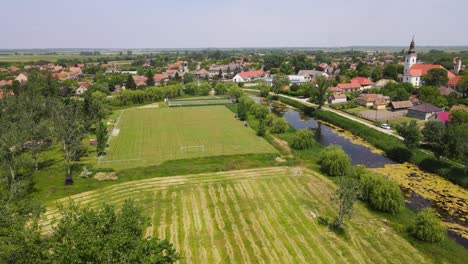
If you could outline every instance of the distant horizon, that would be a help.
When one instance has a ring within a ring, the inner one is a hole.
[[[214,46],[210,47],[162,47],[155,48],[149,47],[61,47],[39,48],[0,48],[0,51],[17,51],[40,50],[65,50],[112,50],[116,51],[139,50],[209,50],[224,49],[228,50],[243,49],[318,49],[316,50],[325,49],[337,49],[360,48],[408,48],[409,45],[404,46],[402,45],[352,45],[350,46],[234,46],[218,47]],[[419,48],[425,49],[430,48],[468,48],[468,44],[463,45],[417,45],[416,50]]]
[[[288,1],[270,0],[180,0],[175,2],[158,0],[82,0],[78,6],[65,1],[51,0],[34,1],[30,0],[6,0],[2,5],[2,18],[8,25],[0,28],[0,49],[18,50],[23,49],[63,49],[73,47],[81,47],[76,49],[97,49],[102,46],[108,49],[143,49],[148,46],[154,49],[205,49],[210,47],[217,48],[299,48],[308,47],[312,48],[369,47],[407,47],[414,35],[417,47],[429,46],[456,47],[468,45],[468,27],[463,27],[465,12],[468,8],[468,1],[464,0],[394,0],[390,2],[382,0],[335,0],[332,4],[315,0],[292,0]]]

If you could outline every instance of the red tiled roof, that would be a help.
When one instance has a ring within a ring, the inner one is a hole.
[[[377,94],[364,94],[359,97],[356,99],[362,100],[368,102],[372,102],[377,100],[378,96]]]
[[[332,87],[330,90],[333,92],[342,92],[340,91],[344,90],[338,87]]]
[[[450,111],[461,110],[468,111],[468,106],[464,105],[454,105],[450,110]]]
[[[137,86],[144,85],[146,84],[147,78],[148,77],[142,76],[132,76]]]
[[[331,95],[336,99],[346,98],[346,95],[344,94],[333,94],[335,95]]]
[[[450,121],[449,117],[451,113],[452,112],[440,112],[436,113],[436,114],[438,118],[439,119],[444,123],[449,123]]]
[[[448,85],[455,86],[459,83],[458,82],[462,79],[462,76],[458,76],[454,77],[450,79],[449,78]]]
[[[13,82],[12,80],[7,81],[3,80],[1,80],[0,83],[0,87],[3,86],[7,85],[11,86]]]
[[[409,70],[408,71],[409,74],[414,77],[419,77],[425,75],[427,75],[428,71],[432,69],[443,69],[447,71],[448,78],[450,79],[455,77],[456,76],[452,73],[446,70],[443,66],[439,65],[431,64],[416,64],[412,66],[411,66]]]
[[[357,83],[361,85],[362,86],[374,85],[374,83],[367,78],[363,77],[356,77],[352,79],[351,78],[351,83]]]
[[[80,84],[80,86],[82,86],[87,89],[91,84],[92,83],[86,82],[82,82],[78,84]]]
[[[238,74],[243,78],[247,78],[258,77],[264,75],[264,71],[262,70],[254,70],[252,71],[242,72]]]
[[[375,105],[386,105],[387,104],[385,100],[383,99],[376,99],[374,102]]]
[[[336,86],[339,88],[344,89],[358,89],[362,86],[360,84],[356,83],[340,83]]]
[[[161,80],[168,79],[168,76],[165,74],[156,74],[153,76],[153,80],[156,82],[160,82]]]

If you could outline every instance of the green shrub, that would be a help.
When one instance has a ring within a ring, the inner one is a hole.
[[[351,168],[351,162],[347,154],[343,151],[341,147],[336,145],[331,145],[326,147],[321,156],[320,164],[322,172],[330,176],[341,176],[350,172]]]
[[[410,234],[415,238],[422,241],[431,242],[437,242],[441,241],[444,237],[446,232],[446,228],[443,225],[435,210],[431,208],[427,208],[418,213],[416,220],[414,224],[410,229]]]
[[[314,134],[312,130],[307,129],[303,129],[296,132],[293,138],[291,143],[291,147],[295,149],[299,149],[299,150],[312,148],[314,144]]]
[[[275,118],[272,123],[272,127],[270,131],[273,133],[278,134],[285,133],[288,128],[288,123],[282,118]]]
[[[256,119],[262,120],[266,118],[269,113],[269,110],[265,106],[258,104],[255,103],[250,106],[250,113],[255,116]]]

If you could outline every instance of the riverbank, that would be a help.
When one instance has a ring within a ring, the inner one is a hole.
[[[335,139],[331,140],[319,141],[322,145],[326,145],[331,142],[341,146],[350,157],[360,161],[353,164],[361,164],[374,170],[390,178],[399,184],[406,194],[406,203],[409,208],[414,210],[418,210],[429,206],[435,208],[441,215],[449,231],[449,236],[468,249],[468,230],[467,226],[468,212],[468,193],[464,188],[449,181],[435,174],[423,171],[415,165],[410,163],[397,163],[393,162],[383,163],[379,163],[375,167],[374,156],[376,154],[383,157],[386,152],[381,150],[360,137],[328,122],[324,122],[325,133],[332,132],[347,139],[354,145],[359,145],[372,150],[372,155],[364,151],[354,151],[358,147],[349,148],[348,142]],[[322,122],[313,119],[311,114],[303,116],[299,116],[299,110],[293,106],[289,108],[277,105],[282,104],[281,100],[277,103],[273,103],[278,108],[283,110],[276,109],[270,105],[271,110],[285,118],[290,125],[298,129],[307,128],[317,129]],[[370,162],[364,162],[366,158]],[[324,135],[330,137],[329,133]]]

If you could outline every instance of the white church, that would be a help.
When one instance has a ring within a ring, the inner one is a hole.
[[[405,59],[403,82],[411,83],[416,87],[423,85],[422,77],[427,74],[429,70],[434,69],[443,69],[447,71],[448,78],[449,80],[456,77],[456,75],[450,71],[449,71],[440,65],[432,64],[418,64],[417,61],[417,54],[416,54],[414,38],[413,38],[406,56]],[[458,58],[457,57],[453,72],[458,73],[461,69],[462,65],[461,58]]]

